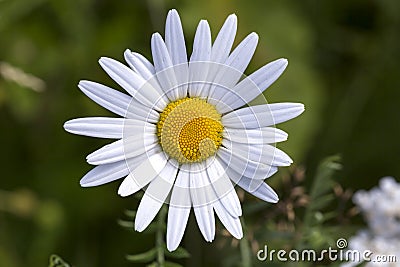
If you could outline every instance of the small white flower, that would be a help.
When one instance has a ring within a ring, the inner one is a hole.
[[[368,192],[363,190],[359,191],[354,194],[354,202],[362,211],[367,221],[370,231],[371,229],[372,234],[390,238],[397,237],[395,238],[400,238],[400,184],[395,181],[393,177],[385,177],[380,180],[380,186],[372,189]]]
[[[362,212],[368,224],[368,228],[360,231],[349,240],[349,249],[356,250],[361,252],[369,250],[373,253],[371,262],[365,263],[365,266],[371,267],[378,266],[398,266],[398,261],[400,258],[400,254],[399,250],[400,246],[400,184],[395,181],[393,177],[383,177],[380,181],[379,186],[367,191],[362,190],[355,193],[353,199],[354,202]],[[395,257],[396,262],[383,262],[382,259],[377,261],[375,259],[376,256],[390,257]],[[360,259],[353,259],[349,263],[341,265],[344,267],[358,266]]]
[[[274,174],[279,166],[289,166],[292,162],[291,158],[272,144],[288,139],[286,133],[273,126],[278,123],[292,119],[303,112],[305,106],[295,103],[281,103],[246,106],[273,83],[282,73],[287,65],[287,59],[279,59],[262,67],[244,79],[243,74],[254,53],[258,40],[257,33],[251,33],[230,53],[236,33],[237,19],[235,15],[229,15],[212,45],[209,24],[204,19],[199,23],[194,40],[193,51],[188,62],[183,32],[179,16],[176,10],[171,10],[166,19],[165,42],[159,33],[153,34],[151,41],[153,64],[140,54],[126,50],[124,54],[128,67],[110,58],[100,58],[100,64],[113,80],[131,95],[125,94],[103,85],[89,81],[81,81],[78,86],[90,99],[123,118],[109,118],[99,117],[72,119],[64,124],[64,128],[70,133],[118,140],[101,148],[87,156],[87,162],[97,166],[84,176],[80,183],[85,187],[101,185],[125,177],[118,190],[120,196],[128,196],[147,186],[146,191],[139,205],[135,221],[135,230],[142,231],[150,224],[164,203],[169,203],[167,227],[167,249],[176,250],[182,238],[192,206],[201,232],[205,239],[210,242],[215,238],[214,210],[228,231],[236,238],[242,238],[242,230],[239,218],[242,212],[239,200],[234,188],[235,184],[261,199],[273,203],[278,202],[278,196],[263,180]]]

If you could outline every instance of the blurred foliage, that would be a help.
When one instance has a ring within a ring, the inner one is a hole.
[[[310,189],[309,203],[306,207],[303,222],[305,228],[301,230],[305,233],[302,238],[304,243],[315,242],[309,247],[318,248],[322,246],[327,239],[332,237],[327,236],[328,229],[324,228],[320,230],[320,226],[326,221],[337,216],[336,212],[328,213],[321,212],[336,198],[332,191],[334,183],[333,179],[332,179],[334,172],[341,169],[341,165],[337,162],[340,158],[336,156],[325,159],[320,165],[317,170],[317,172]],[[299,248],[307,248],[306,244],[300,244]],[[334,231],[329,232],[337,232],[337,227],[335,227]],[[334,241],[333,237],[331,241]]]
[[[338,238],[345,238],[354,233],[355,229],[350,223],[356,213],[349,203],[352,195],[350,191],[340,189],[340,185],[334,181],[334,176],[341,167],[338,155],[323,160],[318,167],[310,189],[305,188],[305,179],[310,177],[299,168],[292,168],[292,172],[288,175],[283,177],[282,184],[286,192],[278,204],[272,207],[250,199],[244,205],[246,219],[256,216],[252,226],[252,232],[248,238],[251,244],[252,251],[251,256],[255,254],[266,245],[270,252],[275,249],[275,252],[282,249],[286,251],[297,250],[300,254],[304,250],[314,249],[318,258],[321,251],[328,248],[337,249],[336,242]],[[279,261],[275,253],[272,261],[268,258],[263,261],[253,260],[253,266],[288,266],[339,266],[340,262],[332,262],[327,256],[313,263],[303,262]]]
[[[166,221],[167,207],[164,205],[160,210],[156,220],[151,223],[146,229],[144,233],[155,233],[155,243],[153,247],[149,250],[140,254],[128,255],[126,257],[127,260],[134,263],[146,263],[148,267],[182,267],[182,265],[178,263],[166,260],[166,257],[176,259],[182,259],[189,258],[190,256],[189,252],[182,247],[178,247],[176,250],[171,252],[167,250],[166,244],[164,240],[166,233],[167,226],[166,225]],[[128,209],[125,213],[129,220],[119,220],[119,224],[124,227],[131,231],[134,229],[134,220],[136,216],[136,212]]]
[[[51,255],[50,258],[49,267],[69,267],[71,266],[59,257],[60,256],[55,255]]]
[[[181,15],[189,51],[199,19],[209,20],[214,38],[228,13],[236,13],[240,19],[236,44],[253,30],[261,36],[258,48],[246,74],[276,58],[287,57],[290,63],[286,72],[265,94],[269,102],[292,101],[306,104],[306,112],[296,120],[282,124],[281,128],[289,132],[289,141],[279,145],[300,165],[289,174],[283,168],[271,180],[282,200],[275,206],[252,200],[244,208],[248,243],[240,243],[228,237],[224,229],[211,246],[202,239],[191,215],[183,244],[192,256],[184,262],[189,266],[233,266],[246,262],[242,255],[244,249],[253,252],[257,242],[281,247],[303,240],[305,232],[297,228],[306,214],[315,219],[315,209],[304,211],[310,197],[303,192],[311,192],[320,174],[319,161],[329,155],[341,153],[343,167],[338,181],[346,188],[368,188],[376,184],[378,178],[387,175],[400,177],[398,158],[400,143],[396,140],[400,134],[398,102],[400,98],[399,64],[400,20],[400,2],[392,0],[319,1],[315,0],[291,1],[256,0],[252,1],[224,0],[185,1],[179,0],[115,1],[99,0],[1,0],[0,5],[0,143],[3,152],[0,156],[1,167],[0,206],[0,266],[16,267],[25,266],[45,266],[49,256],[54,253],[60,254],[76,267],[133,266],[123,257],[127,252],[137,253],[154,245],[153,236],[133,232],[129,235],[115,222],[123,209],[137,209],[138,201],[134,198],[122,199],[116,196],[117,182],[97,188],[80,189],[78,181],[90,167],[85,162],[85,155],[105,144],[108,140],[73,136],[64,132],[61,125],[68,119],[77,117],[111,115],[82,94],[76,86],[80,79],[94,80],[113,87],[117,87],[96,63],[100,56],[109,56],[121,60],[126,47],[150,57],[150,35],[155,31],[163,32],[165,16],[169,8],[177,8]],[[347,192],[336,184],[333,189],[335,201]],[[351,231],[345,215],[335,214],[343,219],[336,222]],[[303,181],[284,177],[308,177]],[[256,261],[252,253],[252,265]]]

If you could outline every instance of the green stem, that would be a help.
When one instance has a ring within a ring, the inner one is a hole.
[[[159,267],[163,267],[165,262],[164,247],[164,242],[163,238],[164,234],[164,226],[167,210],[165,206],[163,206],[160,211],[158,216],[157,225],[156,240],[157,258],[157,262]]]
[[[251,267],[252,265],[252,260],[251,249],[248,241],[246,237],[247,231],[247,230],[243,217],[240,218],[243,229],[243,237],[240,241],[240,250],[242,262],[242,266],[245,267]]]

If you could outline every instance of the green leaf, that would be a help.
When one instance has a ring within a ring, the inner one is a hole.
[[[148,262],[155,259],[157,252],[158,251],[154,248],[146,252],[134,255],[127,255],[126,258],[129,261],[135,262],[139,262],[143,263],[144,262]]]
[[[120,219],[116,222],[121,226],[127,228],[134,229],[134,222],[132,221],[128,221]]]
[[[178,247],[175,251],[171,252],[164,248],[165,252],[165,255],[168,257],[179,259],[185,258],[189,258],[190,257],[190,253],[185,249],[182,247]]]
[[[318,213],[321,209],[327,206],[334,198],[333,194],[331,191],[333,186],[333,182],[332,178],[335,172],[341,168],[341,166],[338,162],[341,158],[338,156],[332,156],[325,159],[321,162],[319,166],[312,185],[310,194],[311,202],[306,209],[304,222],[306,226],[312,227],[316,223],[316,219],[314,215],[317,211]]]
[[[64,261],[58,256],[54,254],[50,256],[49,265],[49,267],[70,267],[70,265]]]
[[[136,211],[134,210],[125,210],[124,213],[127,217],[134,219],[136,215]]]
[[[311,190],[311,201],[316,200],[320,196],[325,195],[323,194],[332,189],[333,184],[332,177],[336,171],[341,169],[341,165],[337,162],[341,158],[338,156],[332,156],[323,160],[318,167]]]
[[[323,222],[327,221],[336,217],[337,216],[337,212],[335,211],[330,211],[332,212],[327,212],[323,214],[323,219],[322,217]]]
[[[177,263],[166,261],[165,260],[164,267],[181,267],[183,266]]]
[[[315,211],[318,210],[320,210],[324,208],[330,204],[335,198],[336,197],[332,194],[327,194],[316,198],[317,201],[311,201],[310,205],[309,203],[309,208]]]
[[[161,226],[156,223],[158,222],[152,222],[144,231],[143,233],[149,234],[150,233],[154,233],[158,231],[159,229],[163,231],[164,233],[166,230],[166,226],[164,222],[162,226],[161,224]]]
[[[311,202],[306,208],[303,223],[303,237],[300,241],[297,247],[299,249],[306,247],[309,243],[320,244],[326,243],[330,236],[327,234],[321,234],[323,231],[318,230],[326,221],[336,216],[336,213],[331,211],[327,212],[322,211],[329,206],[335,198],[333,191],[334,182],[333,180],[333,176],[337,170],[341,169],[341,165],[337,162],[341,159],[339,156],[332,156],[323,160],[319,165],[311,187],[310,196]]]

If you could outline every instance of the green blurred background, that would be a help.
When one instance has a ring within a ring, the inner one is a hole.
[[[128,253],[138,253],[153,246],[153,235],[128,232],[116,224],[117,219],[123,217],[123,209],[137,209],[138,200],[133,197],[123,199],[116,195],[118,182],[95,188],[84,189],[79,187],[79,180],[92,167],[85,163],[85,156],[108,142],[100,139],[74,136],[65,132],[61,126],[67,119],[89,116],[110,116],[109,112],[98,106],[79,91],[77,85],[80,79],[93,80],[118,88],[96,63],[102,55],[122,60],[126,47],[150,57],[150,36],[156,30],[163,34],[166,14],[169,9],[176,8],[181,16],[189,53],[197,23],[203,18],[209,21],[214,39],[227,15],[236,13],[239,20],[236,44],[253,30],[261,36],[258,47],[246,74],[250,73],[269,61],[282,57],[288,58],[289,66],[286,72],[265,94],[269,102],[303,102],[307,111],[297,119],[279,127],[289,132],[289,141],[278,145],[293,157],[296,165],[306,168],[306,184],[310,184],[318,162],[328,155],[341,154],[343,167],[336,180],[343,186],[351,189],[370,188],[375,185],[380,177],[388,175],[400,177],[399,151],[400,123],[400,61],[400,2],[395,0],[320,1],[316,0],[295,1],[237,0],[172,1],[154,0],[143,1],[69,0],[0,0],[0,146],[1,181],[0,188],[0,266],[14,267],[27,266],[47,266],[49,254],[56,253],[77,267],[104,266],[134,266],[123,258]],[[193,256],[189,266],[218,266],[220,252],[217,247],[202,240],[192,219],[183,244]],[[279,186],[280,175],[288,170],[282,169],[271,181]],[[204,260],[207,253],[214,253],[213,260]],[[25,77],[22,73],[27,73],[37,78]],[[277,186],[278,195],[283,189]]]

